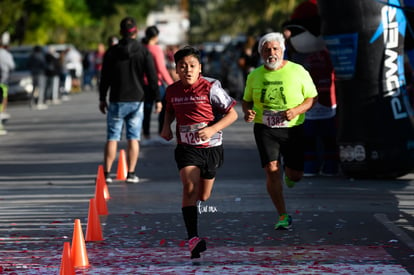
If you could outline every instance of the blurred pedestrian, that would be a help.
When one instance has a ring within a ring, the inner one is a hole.
[[[109,37],[107,41],[107,47],[110,48],[110,47],[115,45],[118,44],[119,40],[117,36],[113,35]]]
[[[10,118],[10,115],[6,112],[7,108],[8,90],[8,83],[10,71],[15,70],[15,63],[13,57],[7,48],[7,45],[0,41],[0,135],[8,134],[4,127],[3,122]]]
[[[83,74],[82,56],[80,52],[72,45],[70,45],[65,54],[65,65],[68,72],[68,78],[69,78],[71,82],[69,83],[71,84],[70,91],[73,92],[79,92],[81,87],[81,78]]]
[[[86,91],[92,90],[94,85],[93,83],[95,75],[95,51],[88,50],[83,52],[82,62],[83,74],[83,81],[82,86],[83,84],[83,90]]]
[[[317,92],[309,73],[300,65],[283,59],[285,48],[285,43],[282,33],[272,33],[265,34],[259,41],[258,50],[263,60],[264,64],[255,69],[248,75],[242,103],[245,122],[254,122],[254,135],[262,166],[265,172],[267,190],[279,216],[275,229],[287,229],[291,227],[292,219],[287,212],[283,192],[282,176],[285,172],[284,180],[288,187],[292,187],[303,177],[304,149],[303,123],[305,118],[305,113],[313,106],[317,99]]]
[[[173,83],[173,81],[167,69],[165,59],[165,55],[163,49],[158,45],[159,31],[156,26],[148,26],[145,32],[145,36],[142,40],[143,43],[148,49],[151,52],[157,72],[160,95],[163,105],[162,111],[158,114],[158,128],[157,133],[160,134],[163,125],[165,110],[165,90],[167,86]],[[144,146],[144,142],[150,142],[151,137],[150,132],[151,119],[151,115],[153,111],[153,107],[154,99],[150,93],[146,93],[145,100],[144,110],[143,129],[143,134],[144,140],[140,143]],[[148,90],[148,85],[145,85],[145,90]]]
[[[45,56],[46,63],[45,74],[46,78],[45,91],[45,102],[59,103],[59,76],[61,72],[61,68],[58,55],[53,47],[49,47],[47,52]]]
[[[243,83],[245,83],[248,74],[259,65],[259,61],[260,57],[257,53],[256,49],[253,47],[255,46],[257,42],[255,37],[253,36],[248,36],[246,41],[243,47],[238,60],[238,64],[243,73]]]
[[[66,58],[67,50],[65,50],[59,52],[59,64],[61,69],[59,77],[59,89],[60,97],[62,101],[66,101],[70,100],[70,94],[72,86],[72,80],[70,76],[69,71],[66,64]]]
[[[239,58],[245,43],[237,38],[228,48],[229,50],[224,50],[221,54],[221,69],[222,81],[223,85],[231,96],[239,100],[242,97],[244,85],[245,83],[243,79],[243,73],[238,63]]]
[[[143,115],[144,87],[144,74],[147,78],[149,87],[148,93],[153,97],[156,102],[156,108],[157,112],[161,111],[162,106],[159,94],[157,74],[151,53],[140,43],[136,39],[138,30],[135,19],[131,17],[125,17],[120,24],[120,31],[122,38],[119,43],[109,48],[105,54],[102,67],[101,78],[99,89],[100,110],[103,114],[107,114],[107,140],[104,153],[104,167],[106,182],[108,183],[112,182],[110,172],[117,153],[117,145],[121,138],[123,126],[125,122],[126,137],[127,139],[127,163],[128,173],[126,183],[135,183],[139,182],[139,178],[135,174],[135,170],[139,155],[139,143],[141,132]],[[107,95],[109,89],[109,105],[107,102]]]
[[[45,96],[45,90],[46,80],[45,73],[47,65],[46,60],[45,54],[43,48],[38,45],[34,46],[31,54],[28,60],[28,68],[30,69],[32,78],[33,88],[31,95],[30,106],[39,109],[44,109],[48,107],[44,104]]]
[[[177,51],[174,56],[176,67],[176,71],[179,76],[180,80],[167,87],[166,96],[166,107],[165,120],[161,134],[166,140],[170,140],[174,137],[170,126],[175,119],[176,123],[176,130],[177,146],[175,150],[175,158],[182,183],[182,213],[188,236],[188,240],[191,258],[199,258],[201,252],[206,251],[206,243],[204,239],[199,238],[198,231],[197,201],[205,201],[210,197],[218,168],[223,164],[222,130],[236,121],[238,115],[234,108],[236,101],[227,94],[218,80],[201,77],[201,65],[200,52],[195,48],[187,46]]]
[[[174,82],[178,80],[179,80],[179,78],[176,72],[174,59],[174,55],[177,50],[178,50],[178,46],[174,45],[168,45],[166,48],[166,63],[167,69]]]
[[[94,78],[98,86],[99,86],[99,81],[100,81],[103,59],[106,49],[105,50],[105,46],[103,43],[99,43],[98,46],[97,50],[94,53]]]

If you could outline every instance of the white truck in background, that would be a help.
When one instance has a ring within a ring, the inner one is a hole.
[[[170,6],[166,6],[162,11],[151,11],[147,17],[146,26],[156,25],[160,32],[159,35],[159,44],[162,46],[178,45],[188,44],[188,32],[190,27],[190,23],[187,11],[181,10],[177,7]],[[142,31],[145,36],[145,27]]]

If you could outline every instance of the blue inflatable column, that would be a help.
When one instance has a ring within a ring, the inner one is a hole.
[[[334,65],[336,76],[338,127],[338,144],[340,148],[341,169],[345,176],[359,178],[393,178],[404,175],[412,171],[414,167],[414,122],[413,111],[408,98],[404,73],[404,40],[406,28],[406,21],[403,10],[397,0],[384,1],[366,0],[317,0],[322,22],[321,32],[328,48]]]

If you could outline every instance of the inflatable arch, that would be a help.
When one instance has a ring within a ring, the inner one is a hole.
[[[363,178],[394,178],[412,172],[414,168],[414,120],[412,104],[408,97],[404,66],[405,59],[414,47],[411,35],[410,19],[413,15],[414,0],[402,2],[396,0],[318,0],[318,7],[321,18],[321,33],[328,49],[335,69],[336,77],[335,81],[337,96],[338,133],[337,138],[340,151],[341,168],[344,175],[348,177]],[[404,42],[410,42],[404,47]]]

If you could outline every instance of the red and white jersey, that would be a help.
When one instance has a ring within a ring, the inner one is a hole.
[[[221,131],[216,134],[208,141],[202,141],[198,138],[197,131],[202,128],[212,125],[231,109],[237,103],[234,99],[228,95],[226,91],[221,87],[221,83],[216,79],[201,77],[191,87],[185,87],[180,80],[167,87],[166,94],[166,112],[174,112],[176,120],[176,133],[178,144],[185,144],[203,148],[218,146],[222,144],[222,133]]]

